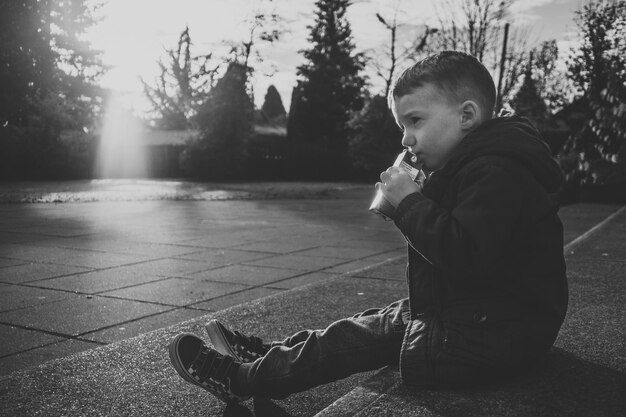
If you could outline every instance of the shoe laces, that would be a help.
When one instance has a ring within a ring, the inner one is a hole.
[[[248,336],[243,334],[238,331],[234,331],[233,336],[233,344],[238,344],[247,347],[256,351],[267,351],[267,349],[264,345],[262,339],[254,336]]]

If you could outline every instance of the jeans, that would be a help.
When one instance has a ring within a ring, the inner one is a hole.
[[[410,316],[408,299],[403,299],[381,309],[370,309],[354,316],[336,321],[323,330],[305,330],[297,333],[281,342],[275,342],[267,354],[254,362],[241,365],[238,372],[238,386],[244,393],[279,399],[298,392],[343,378],[355,373],[378,369],[384,366],[398,363],[404,335]]]

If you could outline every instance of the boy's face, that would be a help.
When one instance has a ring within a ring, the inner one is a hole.
[[[415,89],[409,94],[400,97],[394,100],[393,113],[397,123],[403,131],[402,145],[406,147],[416,154],[424,169],[431,171],[438,170],[444,166],[452,152],[467,133],[461,126],[463,112],[460,104],[455,104],[450,100],[436,87],[430,84],[426,84]]]

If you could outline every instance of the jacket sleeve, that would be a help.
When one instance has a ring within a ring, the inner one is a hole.
[[[511,248],[512,237],[522,209],[522,190],[513,173],[501,166],[494,164],[473,164],[457,177],[457,198],[455,206],[450,211],[442,207],[432,200],[419,193],[410,194],[399,204],[394,217],[395,223],[412,247],[437,268],[456,276],[481,276],[488,272],[490,267]]]

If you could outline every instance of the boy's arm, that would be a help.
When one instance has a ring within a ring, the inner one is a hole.
[[[405,236],[411,246],[436,267],[460,275],[480,273],[486,270],[507,251],[511,250],[510,242],[516,225],[519,221],[522,207],[522,192],[515,177],[500,165],[480,164],[466,171],[457,187],[457,199],[455,207],[450,212],[420,193],[413,193],[402,200],[395,213],[395,224]]]

